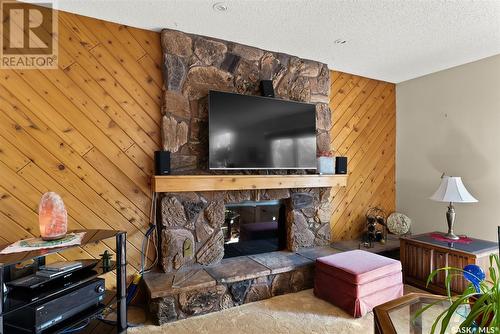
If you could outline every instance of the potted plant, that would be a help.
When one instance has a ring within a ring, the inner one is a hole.
[[[448,299],[450,303],[449,307],[437,316],[431,328],[431,334],[437,333],[436,329],[439,323],[441,326],[440,334],[447,333],[446,331],[452,317],[461,305],[468,305],[470,309],[459,326],[457,333],[500,333],[500,262],[497,254],[491,254],[489,258],[489,271],[490,279],[486,279],[484,271],[478,265],[468,265],[462,269],[453,267],[446,267],[435,270],[430,274],[427,280],[427,286],[437,274],[442,271],[446,272],[445,286],[447,291]],[[453,279],[462,276],[471,283],[461,295],[451,296],[451,283]],[[414,319],[433,306],[441,301],[428,305],[417,312]]]

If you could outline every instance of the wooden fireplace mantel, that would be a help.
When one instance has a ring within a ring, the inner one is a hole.
[[[173,175],[169,176],[152,176],[152,187],[154,192],[180,192],[203,191],[251,190],[262,189],[304,188],[335,187],[347,186],[347,175]]]

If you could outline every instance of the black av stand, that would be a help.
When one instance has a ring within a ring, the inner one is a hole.
[[[88,278],[91,279],[116,269],[116,298],[114,292],[107,291],[104,300],[100,305],[85,311],[44,330],[42,334],[55,333],[61,333],[66,332],[70,329],[77,328],[79,324],[86,324],[85,328],[81,328],[83,333],[104,333],[101,323],[97,318],[103,311],[109,305],[116,301],[116,308],[117,318],[116,325],[106,325],[108,329],[105,332],[125,333],[127,329],[126,278],[126,232],[122,231],[106,230],[75,230],[70,232],[78,233],[81,232],[86,232],[81,243],[77,245],[67,246],[48,249],[6,254],[0,254],[0,334],[12,333],[13,329],[6,329],[5,322],[6,317],[23,308],[36,305],[39,301],[37,300],[22,302],[11,300],[9,297],[9,293],[4,291],[4,284],[12,279],[13,268],[17,264],[31,260],[35,260],[35,266],[40,266],[45,264],[45,257],[50,254],[57,253],[61,253],[72,248],[94,243],[114,237],[116,242],[116,262],[112,262],[112,265],[108,267],[98,263],[93,272]],[[9,245],[2,245],[0,250],[8,246]],[[82,280],[82,284],[89,281]]]

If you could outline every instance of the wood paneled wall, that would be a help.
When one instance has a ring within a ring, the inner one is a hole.
[[[162,82],[160,40],[159,33],[132,28],[68,13],[59,12],[59,68],[55,70],[0,70],[0,242],[4,243],[38,235],[37,210],[39,199],[44,191],[57,191],[64,198],[69,214],[70,228],[103,228],[122,229],[128,232],[128,258],[130,271],[139,269],[141,240],[148,225],[151,195],[149,181],[152,169],[153,152],[159,148],[160,101]],[[334,240],[357,237],[364,228],[364,213],[371,205],[380,205],[389,212],[394,210],[395,126],[395,86],[391,84],[338,72],[331,72],[332,84],[330,106],[334,113],[332,148],[337,154],[349,156],[349,187],[336,189],[333,199],[334,213],[331,221]],[[113,248],[113,239],[108,242],[65,253],[67,259],[85,256],[96,257],[105,250]]]
[[[128,252],[129,274],[140,267],[140,252],[142,239],[149,223],[151,194],[150,183],[154,151],[160,147],[160,101],[162,84],[160,38],[158,33],[132,28],[68,13],[59,12],[59,68],[55,70],[0,70],[0,241],[7,242],[38,235],[37,207],[42,193],[52,190],[61,194],[67,207],[70,229],[89,228],[121,229],[128,231]],[[114,239],[104,243],[62,254],[67,258],[87,256],[96,257],[106,249],[114,248]]]
[[[332,198],[333,214],[331,220],[332,236],[333,240],[352,239],[360,236],[365,228],[365,214],[369,207],[380,206],[389,214],[395,210],[395,155],[396,125],[395,84],[388,83],[335,71],[331,71],[331,93],[330,106],[333,116],[333,123],[331,143],[331,148],[336,154],[348,157],[348,187],[334,189]]]

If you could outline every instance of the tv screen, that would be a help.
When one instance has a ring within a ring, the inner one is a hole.
[[[209,169],[316,169],[316,134],[315,105],[272,98],[214,91],[209,91]]]

